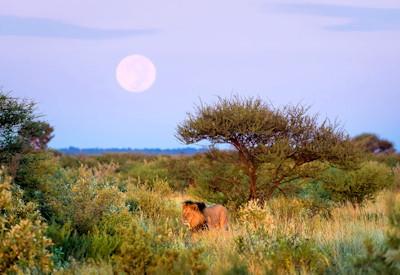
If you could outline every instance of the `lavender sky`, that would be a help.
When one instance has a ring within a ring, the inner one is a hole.
[[[38,102],[39,111],[55,128],[55,137],[50,146],[56,148],[71,146],[86,147],[182,147],[174,136],[176,126],[200,99],[205,102],[214,102],[217,97],[238,94],[245,96],[260,96],[278,106],[299,102],[312,106],[311,111],[340,121],[351,135],[373,132],[394,142],[400,149],[400,0],[321,0],[317,1],[209,0],[194,1],[188,0],[119,0],[111,1],[89,0],[25,0],[0,0],[0,87],[6,91],[12,91],[14,96],[30,98]],[[157,68],[157,78],[153,87],[144,93],[136,94],[125,91],[116,82],[115,69],[121,59],[130,54],[142,54],[151,59]]]

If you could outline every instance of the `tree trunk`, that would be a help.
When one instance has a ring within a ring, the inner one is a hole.
[[[256,185],[257,179],[256,169],[254,167],[250,167],[248,172],[249,180],[250,193],[249,194],[249,200],[254,200],[257,198],[256,193],[257,189]]]

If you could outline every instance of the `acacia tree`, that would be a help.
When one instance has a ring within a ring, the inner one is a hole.
[[[300,105],[286,107],[279,109],[265,103],[260,98],[241,98],[236,96],[228,99],[219,98],[217,103],[211,105],[201,104],[197,106],[194,113],[189,113],[186,119],[177,128],[177,138],[188,145],[205,139],[213,144],[230,144],[239,154],[239,164],[249,179],[249,200],[270,198],[276,190],[286,194],[281,185],[303,178],[312,176],[315,171],[325,166],[320,164],[328,163],[347,167],[355,162],[355,154],[351,148],[349,140],[346,134],[334,124],[330,123],[326,120],[318,124],[318,116],[311,116],[307,114],[308,109]],[[259,173],[268,171],[268,182],[261,183],[257,181]],[[310,165],[318,162],[319,165]]]

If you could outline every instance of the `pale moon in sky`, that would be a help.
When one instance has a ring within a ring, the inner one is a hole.
[[[133,55],[127,56],[121,60],[116,69],[116,76],[117,80],[121,87],[128,91],[133,92],[142,92],[150,88],[153,84],[156,78],[156,69],[152,61],[143,55]]]

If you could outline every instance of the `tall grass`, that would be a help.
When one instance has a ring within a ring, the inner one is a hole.
[[[136,221],[131,229],[123,228],[124,237],[121,237],[121,248],[115,248],[116,256],[98,261],[75,263],[59,271],[78,274],[99,272],[103,274],[111,274],[115,272],[138,272],[138,269],[130,269],[129,262],[138,259],[132,253],[140,255],[146,251],[146,257],[141,264],[140,271],[148,264],[147,273],[160,273],[164,268],[175,274],[189,274],[197,269],[197,273],[218,274],[269,274],[357,274],[354,259],[365,254],[365,241],[369,240],[379,247],[383,242],[388,223],[385,212],[387,199],[391,195],[389,191],[382,192],[376,200],[357,208],[349,204],[334,209],[329,218],[322,215],[310,215],[298,199],[277,198],[267,202],[261,206],[249,203],[230,215],[230,227],[228,231],[208,231],[191,235],[180,223],[181,201],[193,198],[185,194],[173,192],[164,180],[156,180],[155,182],[138,184],[137,182],[127,184],[127,189],[123,196],[126,201],[136,205],[122,215],[133,215]],[[111,227],[118,227],[119,220],[113,216]],[[124,264],[127,268],[120,270],[117,264]],[[142,249],[135,249],[139,241]],[[131,224],[124,219],[125,227]],[[400,196],[396,194],[396,200],[400,201]],[[143,237],[145,242],[140,242]]]
[[[293,203],[285,199],[275,199],[264,206],[270,209],[263,214],[269,217],[259,217],[259,222],[266,221],[261,230],[268,233],[261,236],[273,240],[285,238],[289,239],[294,236],[302,240],[312,241],[313,244],[327,262],[325,272],[335,274],[356,274],[353,264],[353,259],[365,253],[365,241],[369,239],[378,246],[383,242],[384,234],[387,230],[387,218],[385,214],[386,202],[390,192],[382,192],[375,202],[370,202],[361,208],[355,208],[351,205],[347,205],[334,209],[331,218],[326,218],[318,216],[308,217],[299,213],[295,215],[290,212],[301,212],[301,209],[294,209],[272,213],[274,208],[279,209],[288,209],[288,204]],[[263,242],[267,240],[253,237],[254,253],[241,254],[237,250],[237,241],[240,236],[252,236],[259,234],[252,229],[252,225],[240,219],[231,221],[230,232],[218,232],[212,231],[199,234],[193,237],[192,241],[201,243],[207,250],[211,273],[220,273],[224,270],[228,270],[234,266],[235,262],[247,265],[249,273],[263,274],[268,267],[261,265],[258,259],[257,242]],[[304,273],[308,272],[299,268],[297,272]],[[400,201],[400,196],[397,194],[397,201]],[[264,259],[267,263],[269,259]],[[251,242],[245,244],[251,245]]]
[[[51,249],[55,270],[61,274],[141,274],[145,272],[149,274],[343,274],[359,274],[360,270],[356,263],[357,259],[367,254],[366,243],[371,243],[378,248],[384,245],[385,234],[388,230],[388,216],[386,212],[386,201],[395,194],[394,200],[400,203],[400,195],[394,191],[382,191],[375,200],[358,207],[349,204],[334,208],[327,213],[315,211],[309,207],[304,199],[278,197],[264,203],[252,202],[230,209],[230,225],[228,231],[209,231],[191,234],[181,222],[181,202],[190,199],[199,201],[203,198],[173,190],[167,179],[158,177],[120,176],[120,165],[108,163],[91,167],[86,165],[75,168],[61,168],[46,186],[44,200],[49,206],[55,221],[49,223],[47,234],[54,242]],[[395,177],[399,177],[399,168],[394,169]]]

